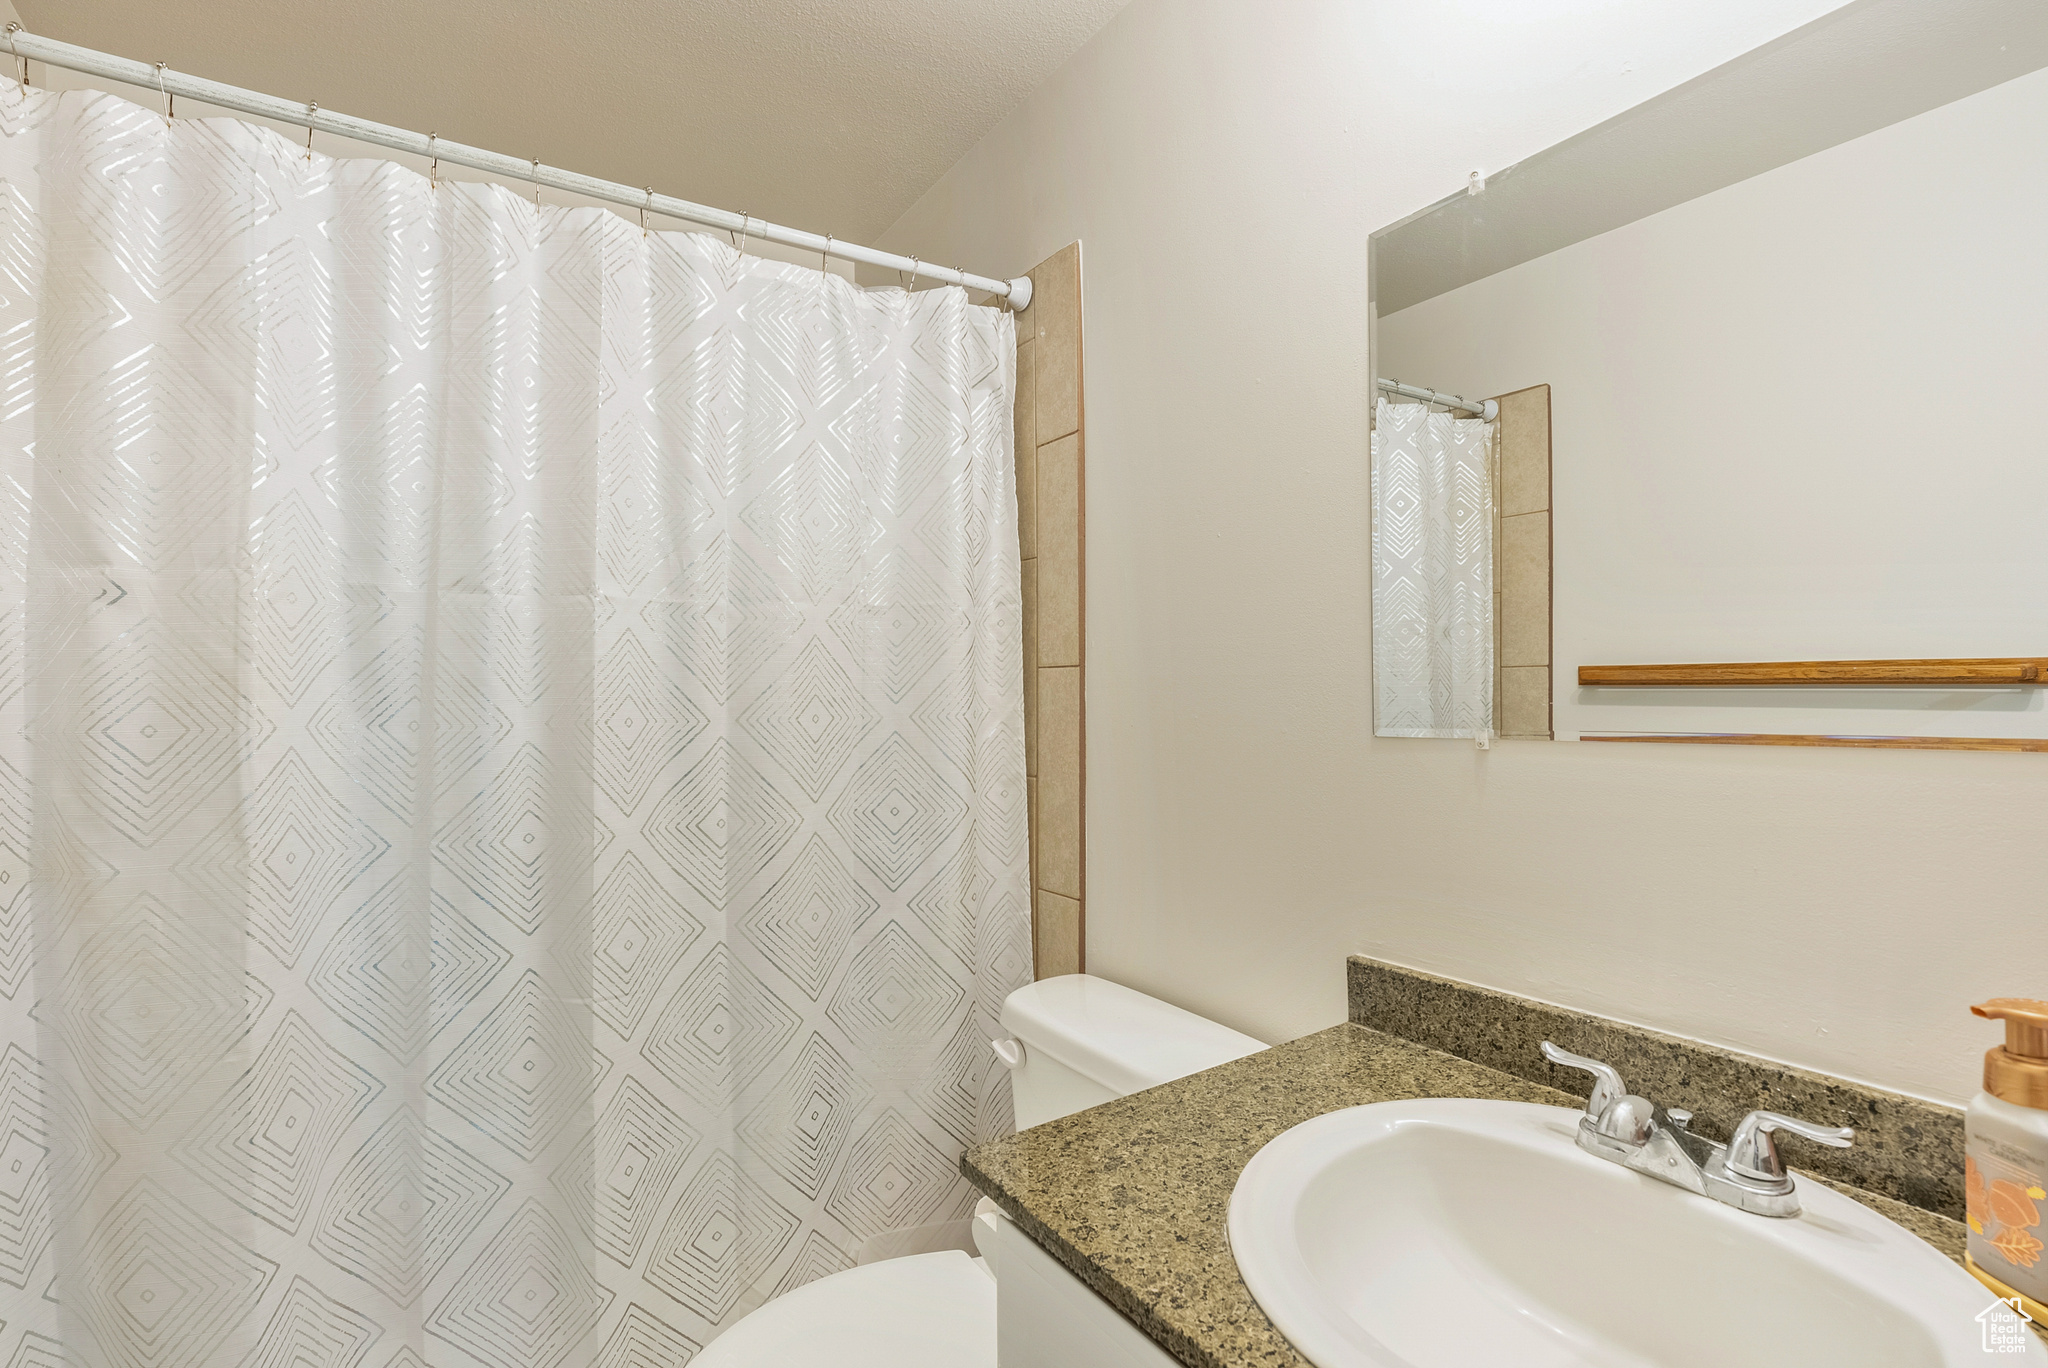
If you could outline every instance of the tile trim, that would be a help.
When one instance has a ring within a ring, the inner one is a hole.
[[[1554,432],[1550,386],[1543,382],[1492,397],[1501,405],[1501,415],[1495,425],[1494,469],[1496,492],[1494,529],[1496,552],[1494,597],[1495,615],[1495,708],[1497,733],[1504,739],[1554,739],[1555,657]],[[1512,666],[1506,664],[1507,622],[1520,616],[1510,598],[1502,571],[1509,522],[1541,514],[1545,520],[1545,543],[1540,594],[1543,617],[1543,660],[1519,660]],[[1529,460],[1534,450],[1517,443],[1511,451],[1508,436],[1510,407],[1520,409],[1524,403],[1541,403],[1542,500],[1540,506],[1519,506],[1510,514],[1508,492],[1519,480],[1510,478],[1510,464]],[[1541,667],[1547,672],[1541,729],[1509,728],[1510,717],[1506,708],[1505,669],[1532,669]]]
[[[1036,658],[1027,663],[1037,714],[1032,789],[1035,794],[1030,822],[1034,972],[1037,976],[1086,970],[1085,825],[1086,763],[1086,476],[1083,279],[1081,243],[1074,241],[1029,271],[1038,289],[1031,306],[1019,316],[1020,335],[1028,332],[1034,388],[1015,405],[1016,441],[1029,443],[1033,482],[1045,479],[1047,450],[1071,442],[1073,473],[1072,525],[1047,536],[1049,505],[1041,488],[1033,490],[1036,597]],[[1048,775],[1043,730],[1045,670],[1072,670],[1074,735],[1072,775]],[[1061,888],[1044,883],[1044,813],[1049,796],[1072,795],[1059,823],[1062,835]],[[1064,621],[1072,623],[1072,639],[1055,643],[1057,663],[1047,664],[1047,604],[1055,596]],[[1062,588],[1063,575],[1071,579],[1071,593],[1048,595],[1047,584]],[[1049,364],[1055,344],[1061,347],[1060,365]],[[1055,565],[1049,578],[1046,567],[1055,557],[1071,565]],[[1071,377],[1063,365],[1070,346]],[[1060,384],[1047,384],[1056,371]]]

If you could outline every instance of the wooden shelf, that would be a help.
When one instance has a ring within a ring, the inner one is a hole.
[[[1885,685],[1898,686],[2048,686],[2048,658],[2020,658],[1861,660],[1580,666],[1577,683],[1585,687],[1708,687]]]
[[[1794,735],[1790,734],[1645,734],[1589,734],[1579,736],[1582,742],[1768,746],[1781,746],[2022,752],[2048,752],[2048,739],[1890,736]]]

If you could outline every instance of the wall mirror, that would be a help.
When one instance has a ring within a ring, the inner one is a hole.
[[[1934,668],[1926,682],[1580,686],[1580,668],[1657,663],[2048,658],[2048,234],[2048,8],[2034,0],[1863,0],[1507,169],[1373,237],[1374,374],[1471,398],[1544,394],[1549,467],[1542,508],[1502,487],[1493,568],[1504,595],[1544,575],[1544,679],[1533,679],[1534,621],[1500,599],[1499,732],[1539,688],[1557,737],[2048,749],[2048,682],[2014,675],[1962,683]],[[1509,525],[1542,511],[1541,546]]]

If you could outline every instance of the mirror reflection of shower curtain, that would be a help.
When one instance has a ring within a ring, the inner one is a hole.
[[[1474,737],[1492,734],[1495,675],[1493,425],[1478,418],[1457,418],[1421,404],[1397,404],[1383,397],[1377,401],[1372,446],[1373,650],[1375,734],[1408,737]]]
[[[966,1215],[960,1148],[1009,1129],[1008,1081],[986,1045],[1003,996],[1030,977],[1018,550],[1010,455],[1013,322],[952,290],[876,292],[593,209],[536,208],[524,194],[316,154],[236,120],[176,121],[112,97],[0,90],[0,1027],[0,1357],[121,1368],[545,1368],[676,1363],[763,1299],[840,1268],[877,1232]]]

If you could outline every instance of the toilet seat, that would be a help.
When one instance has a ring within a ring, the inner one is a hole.
[[[771,1301],[731,1326],[692,1360],[692,1368],[996,1368],[996,1286],[984,1262],[957,1249],[884,1260],[824,1277]]]

